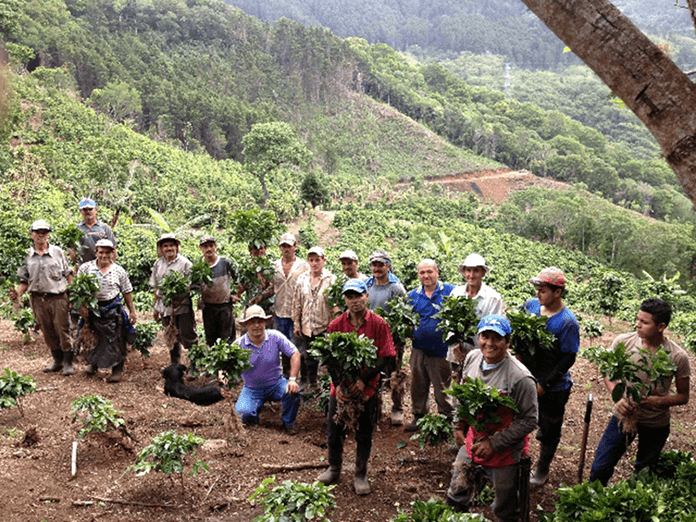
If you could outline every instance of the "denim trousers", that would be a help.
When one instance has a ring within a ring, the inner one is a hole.
[[[241,392],[235,405],[235,410],[242,420],[246,422],[258,420],[258,411],[266,401],[280,401],[282,405],[282,413],[281,418],[285,426],[293,426],[299,409],[300,401],[300,393],[293,395],[285,393],[285,389],[287,384],[287,379],[281,376],[277,382],[269,386],[257,388],[243,387]]]
[[[656,427],[650,427],[638,425],[637,434],[629,435],[621,430],[616,415],[612,417],[605,430],[596,451],[590,474],[590,482],[597,480],[606,486],[614,472],[615,467],[637,435],[638,439],[638,447],[634,467],[637,472],[646,467],[653,467],[658,463],[660,455],[670,433],[670,426]]]

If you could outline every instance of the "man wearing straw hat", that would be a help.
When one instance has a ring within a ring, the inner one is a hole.
[[[272,316],[266,314],[260,306],[252,305],[246,311],[240,323],[246,327],[247,333],[235,342],[242,348],[250,350],[251,354],[249,361],[252,367],[243,373],[244,386],[235,405],[235,410],[245,424],[254,424],[258,422],[258,410],[267,401],[279,401],[283,404],[281,418],[286,432],[292,436],[298,433],[295,421],[298,412],[300,400],[299,386],[297,379],[300,369],[300,352],[282,333],[265,327]],[[279,356],[281,353],[290,358],[290,375],[287,380],[282,374]]]

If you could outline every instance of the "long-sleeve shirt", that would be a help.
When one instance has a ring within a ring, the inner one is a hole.
[[[186,313],[192,310],[192,307],[190,298],[185,299],[174,311],[171,306],[164,306],[163,297],[158,290],[158,283],[172,271],[178,271],[188,275],[192,262],[180,254],[175,258],[171,263],[167,262],[165,257],[161,257],[155,262],[149,282],[150,286],[154,288],[156,297],[154,309],[163,316],[178,315]]]
[[[53,245],[49,245],[48,250],[42,254],[35,251],[33,247],[30,247],[26,259],[26,265],[18,269],[18,275],[21,282],[28,285],[27,290],[31,293],[37,293],[60,294],[66,291],[68,283],[68,277],[73,274],[73,268],[71,267],[65,254],[59,247]]]
[[[275,272],[271,282],[271,286],[275,295],[273,310],[276,316],[282,318],[290,318],[292,315],[292,311],[295,289],[299,276],[309,270],[309,266],[307,262],[301,259],[296,258],[287,276],[285,276],[281,257],[274,264]]]
[[[305,336],[312,337],[325,332],[332,318],[332,311],[328,304],[326,290],[336,281],[336,276],[324,269],[316,286],[311,285],[311,272],[307,271],[301,274],[298,278],[293,301],[292,312],[292,318],[295,328],[299,328]]]
[[[443,301],[444,297],[449,296],[455,285],[438,281],[437,286],[431,297],[427,296],[422,285],[415,289],[409,292],[409,297],[412,301],[413,310],[420,315],[420,326],[414,330],[413,347],[417,349],[423,350],[426,356],[446,357],[448,352],[448,345],[443,339],[443,332],[437,329],[440,320],[433,316],[438,313]]]

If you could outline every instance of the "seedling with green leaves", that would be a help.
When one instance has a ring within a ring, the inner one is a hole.
[[[194,372],[198,374],[205,372],[217,375],[218,372],[222,372],[227,379],[229,387],[236,382],[240,381],[244,372],[251,368],[249,361],[250,355],[250,350],[241,348],[238,343],[234,343],[224,339],[218,339],[212,347],[208,348],[206,345],[200,344],[190,347],[187,356]]]
[[[74,224],[69,225],[61,228],[52,233],[52,238],[55,244],[65,249],[74,248],[78,253],[81,247],[80,242],[85,233]]]
[[[456,513],[440,499],[431,498],[426,501],[418,500],[412,503],[411,507],[412,511],[410,514],[400,510],[396,517],[391,519],[391,522],[485,522],[488,520],[480,514]]]
[[[518,408],[512,397],[502,394],[494,387],[489,386],[478,378],[467,378],[460,384],[452,383],[452,388],[443,392],[458,399],[457,413],[460,420],[464,421],[478,432],[488,432],[489,428],[495,430],[501,419],[498,417],[497,413],[500,407],[507,407],[517,412]]]
[[[578,319],[584,332],[584,336],[591,339],[595,338],[600,337],[605,327],[597,320],[580,316]]]
[[[71,409],[71,414],[75,415],[73,422],[79,418],[83,426],[78,434],[78,439],[82,439],[91,432],[99,432],[103,433],[115,429],[121,429],[125,434],[125,421],[122,417],[123,412],[115,410],[111,402],[98,395],[90,395],[72,401]]]
[[[96,294],[100,289],[100,285],[96,275],[88,273],[83,273],[75,276],[72,281],[68,286],[68,297],[69,301],[72,305],[73,309],[80,311],[84,307],[98,317],[100,314]]]
[[[327,297],[327,303],[330,308],[334,308],[337,307],[341,313],[346,311],[347,308],[345,302],[343,295],[343,286],[348,280],[344,273],[336,277],[336,281],[326,289],[325,293]]]
[[[534,373],[536,369],[535,353],[539,350],[552,350],[554,346],[555,336],[546,329],[546,324],[549,317],[542,315],[538,316],[522,310],[517,312],[513,311],[508,312],[506,316],[510,324],[513,333],[511,337],[510,350],[511,353],[520,357],[523,363]]]
[[[36,382],[34,378],[30,376],[22,376],[6,367],[3,374],[0,374],[0,409],[5,409],[17,406],[22,418],[24,415],[22,404],[22,400],[24,396],[34,392],[36,389]]]
[[[140,352],[143,356],[148,357],[151,355],[149,350],[153,347],[156,337],[162,326],[157,321],[146,321],[144,322],[139,322],[135,327],[136,334],[135,341],[133,345],[134,349]]]
[[[475,312],[477,303],[476,301],[465,296],[449,296],[444,298],[440,310],[434,317],[441,320],[436,329],[443,331],[443,340],[451,344],[467,343],[472,344],[477,332],[478,319]]]
[[[625,344],[621,342],[613,349],[606,350],[600,346],[592,346],[582,351],[582,356],[598,366],[601,375],[613,382],[617,383],[612,392],[612,399],[615,403],[624,398],[635,404],[639,405],[642,399],[648,395],[654,383],[671,377],[676,369],[667,352],[660,347],[654,355],[647,349],[629,350]],[[620,418],[620,424],[625,433],[635,433],[637,429],[636,419],[632,416]]]
[[[33,340],[30,333],[35,324],[35,320],[32,309],[29,307],[21,307],[14,311],[11,316],[15,329],[23,333],[23,339],[25,344]]]
[[[153,437],[150,444],[139,453],[134,464],[130,466],[124,471],[123,476],[130,471],[134,471],[138,477],[154,471],[163,473],[165,476],[180,475],[183,487],[183,475],[186,464],[192,459],[190,476],[196,476],[201,469],[209,471],[208,464],[197,458],[196,453],[197,448],[206,441],[202,438],[191,433],[180,435],[171,430]]]
[[[185,298],[189,293],[189,277],[181,271],[170,271],[158,284],[158,291],[162,297],[164,306],[171,306]]]
[[[317,481],[311,484],[288,480],[270,490],[270,485],[275,483],[275,476],[263,480],[253,495],[249,499],[249,503],[259,499],[259,503],[264,505],[264,513],[254,518],[252,522],[302,522],[316,520],[320,522],[330,522],[329,516],[332,509],[336,507],[335,497],[331,490],[336,486],[332,485],[328,486]]]
[[[271,260],[267,257],[253,257],[245,253],[235,260],[238,267],[238,284],[246,290],[241,305],[246,309],[252,297],[259,295],[265,287],[265,282],[270,282],[275,273],[275,269]]]
[[[411,338],[413,334],[413,330],[419,326],[420,322],[420,316],[412,308],[411,300],[407,297],[396,296],[388,302],[386,310],[379,307],[374,311],[386,320],[390,327],[392,334],[394,343],[399,346],[404,346],[407,339]]]
[[[421,449],[425,449],[426,445],[437,446],[442,442],[454,443],[452,422],[445,416],[441,414],[427,414],[417,420],[418,433],[411,436],[411,440],[418,440]]]
[[[205,260],[201,260],[193,264],[190,269],[190,281],[191,283],[199,286],[204,284],[208,286],[212,285],[213,281],[212,276],[212,269],[209,263]]]

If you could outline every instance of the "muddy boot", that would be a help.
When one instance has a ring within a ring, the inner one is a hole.
[[[354,483],[355,493],[361,496],[368,495],[371,491],[371,489],[366,475],[367,469],[367,464],[370,454],[370,449],[368,448],[357,446],[356,451],[355,470]]]
[[[316,480],[322,483],[328,485],[335,483],[338,479],[340,475],[342,464],[342,446],[340,449],[329,446],[329,468],[322,473]]]
[[[182,346],[179,342],[175,342],[171,350],[169,351],[170,355],[170,364],[181,364]]]
[[[52,350],[51,352],[53,359],[53,363],[48,366],[43,368],[43,372],[47,373],[52,372],[57,372],[63,368],[63,352],[60,350]]]
[[[86,369],[82,371],[82,373],[88,376],[93,376],[98,370],[98,366],[94,364],[88,364],[87,368]]]
[[[414,416],[412,420],[404,426],[404,430],[407,432],[413,432],[418,431],[419,427],[418,429],[417,423],[419,419],[423,417],[423,415],[415,415],[414,413]]]
[[[62,352],[63,362],[62,375],[69,376],[74,375],[75,372],[73,366],[73,351]]]
[[[121,381],[123,376],[124,361],[122,361],[116,365],[112,368],[112,372],[110,376],[106,380],[107,382],[116,383]]]
[[[547,482],[549,473],[550,466],[556,451],[556,445],[550,446],[542,443],[540,449],[539,458],[530,479],[530,485],[533,487],[540,487]]]

